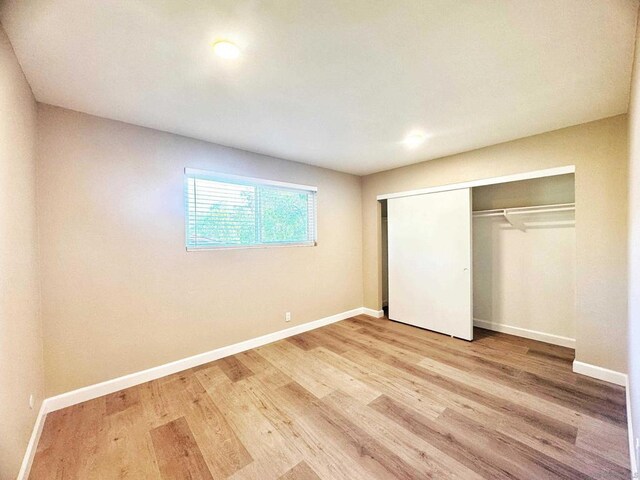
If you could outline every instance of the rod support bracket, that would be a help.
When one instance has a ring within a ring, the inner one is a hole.
[[[510,215],[508,210],[504,208],[503,213],[503,215],[507,222],[513,227],[523,232],[527,231],[526,230],[524,223],[518,221],[513,217],[515,216]]]

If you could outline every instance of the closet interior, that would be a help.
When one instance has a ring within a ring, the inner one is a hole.
[[[575,190],[574,174],[568,174],[468,188],[470,200],[469,215],[471,262],[462,254],[459,262],[453,262],[441,248],[448,249],[447,235],[455,228],[451,242],[456,243],[456,235],[466,242],[464,224],[452,226],[451,215],[466,215],[449,205],[449,198],[441,193],[417,195],[413,200],[391,198],[381,201],[382,307],[390,319],[430,329],[469,340],[468,336],[455,334],[460,328],[430,327],[431,323],[419,317],[445,315],[445,322],[451,322],[450,311],[431,309],[429,303],[449,294],[447,289],[465,291],[464,274],[468,275],[472,300],[468,315],[460,311],[455,313],[462,323],[574,348],[576,324],[575,292]],[[421,206],[424,195],[434,195],[429,205]],[[424,213],[434,206],[442,212],[433,216]],[[453,272],[459,283],[454,285],[447,278]],[[443,291],[440,278],[451,285]],[[433,298],[428,298],[434,289],[439,291]],[[459,304],[465,300],[457,292]],[[439,238],[439,243],[434,243],[433,236]]]

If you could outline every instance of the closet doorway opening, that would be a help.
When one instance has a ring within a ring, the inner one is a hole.
[[[576,327],[576,274],[575,223],[575,173],[562,173],[519,180],[486,181],[479,185],[460,184],[462,188],[471,188],[472,262],[472,322],[475,327],[502,332],[575,349]],[[403,318],[394,318],[394,288],[389,286],[389,211],[388,201],[403,194],[395,194],[380,199],[382,308],[388,318],[402,322]],[[412,195],[429,195],[428,189],[424,192],[406,192]],[[424,255],[438,257],[438,252],[424,251]],[[443,186],[435,191],[448,190]]]

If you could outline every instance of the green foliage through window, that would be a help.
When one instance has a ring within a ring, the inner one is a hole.
[[[296,243],[308,241],[309,208],[308,193],[304,192],[268,187],[259,187],[261,222],[261,238],[264,243],[296,242]]]
[[[315,235],[315,189],[278,184],[274,185],[270,182],[250,179],[228,178],[213,174],[193,173],[187,169],[186,174],[186,205],[187,211],[186,226],[187,234],[186,243],[188,248],[240,247],[245,246],[291,244],[314,244],[316,240]]]

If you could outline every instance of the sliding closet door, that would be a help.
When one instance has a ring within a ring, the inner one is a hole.
[[[443,192],[388,199],[388,264],[389,286],[389,315],[390,319],[469,340],[473,337],[472,294],[471,197],[470,188]]]

